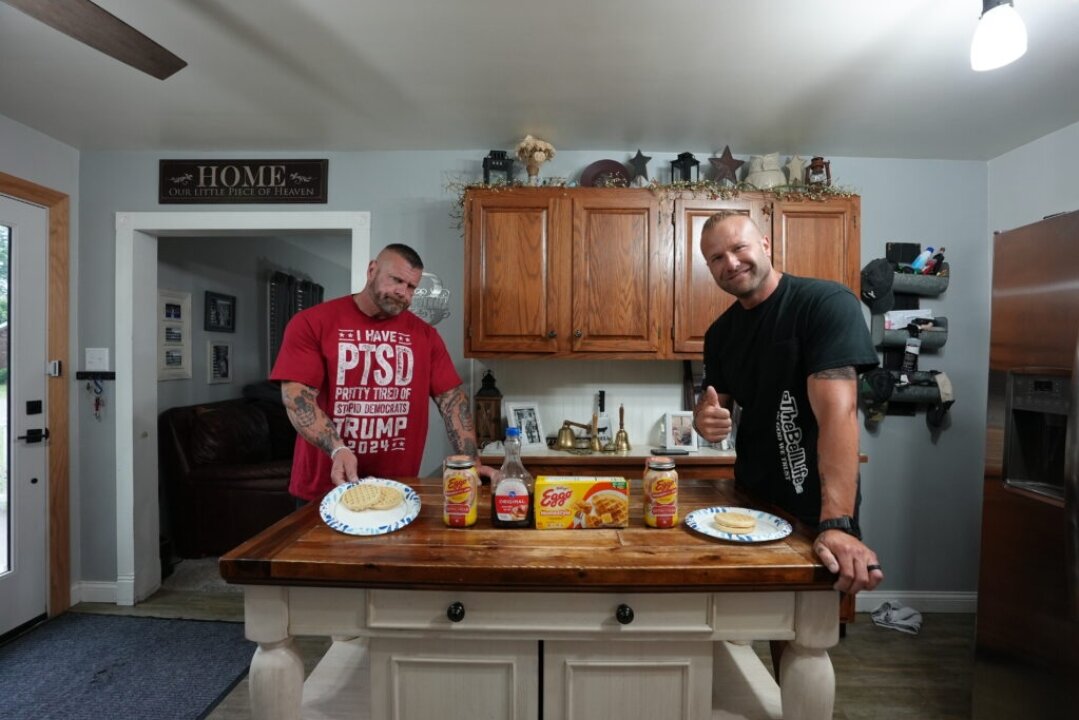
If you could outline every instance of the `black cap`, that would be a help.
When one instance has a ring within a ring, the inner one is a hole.
[[[878,258],[868,263],[861,271],[861,298],[869,307],[871,314],[880,314],[891,310],[894,306],[894,297],[892,290],[894,275],[894,268],[886,258]]]

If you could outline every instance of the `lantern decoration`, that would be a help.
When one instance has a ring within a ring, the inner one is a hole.
[[[682,181],[687,182],[699,181],[699,161],[688,151],[678,155],[677,159],[671,162],[672,182]],[[694,170],[696,177],[693,176]]]
[[[495,385],[495,379],[489,369],[484,375],[481,382],[481,387],[477,392],[475,398],[475,426],[477,441],[477,447],[481,449],[487,444],[501,439],[502,394]]]
[[[830,186],[831,182],[830,169],[830,162],[819,156],[814,156],[805,171],[805,180],[807,185],[826,186]]]
[[[509,184],[512,182],[514,161],[511,157],[507,157],[507,152],[503,150],[491,150],[487,156],[482,161],[484,185],[491,185],[491,177],[493,173],[501,173],[504,175],[503,184]]]

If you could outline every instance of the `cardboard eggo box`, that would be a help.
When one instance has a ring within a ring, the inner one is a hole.
[[[629,514],[629,482],[622,477],[555,476],[539,475],[536,480],[534,499],[534,516],[536,529],[568,529],[623,528],[628,526]]]

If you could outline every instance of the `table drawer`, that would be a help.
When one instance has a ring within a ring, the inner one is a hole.
[[[367,596],[367,627],[373,629],[471,631],[523,631],[553,635],[589,633],[634,634],[654,632],[668,634],[708,634],[712,632],[710,594],[574,593],[505,593],[425,591],[369,590]],[[632,611],[622,613],[623,624],[617,617],[621,605]]]

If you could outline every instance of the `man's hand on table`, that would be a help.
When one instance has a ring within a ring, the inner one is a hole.
[[[820,533],[814,542],[813,548],[817,555],[830,572],[837,573],[839,577],[833,587],[837,590],[853,594],[863,590],[873,590],[884,578],[876,553],[857,538],[840,530],[831,529]]]

